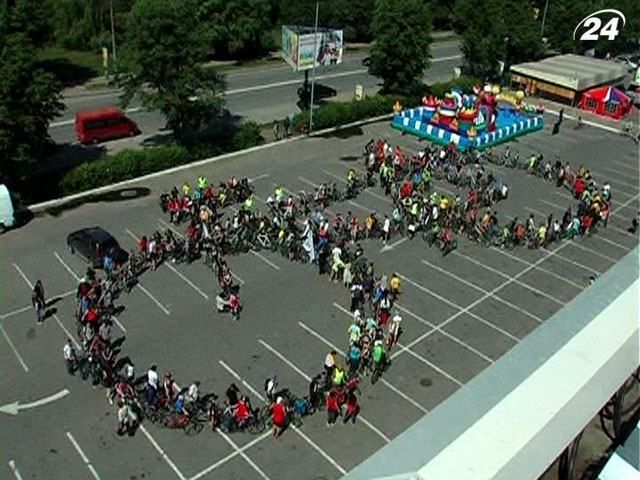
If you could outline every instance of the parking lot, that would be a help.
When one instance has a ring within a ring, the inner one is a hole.
[[[587,164],[598,183],[611,182],[614,204],[608,227],[592,236],[538,250],[484,248],[459,238],[458,249],[444,258],[420,239],[393,238],[386,248],[380,241],[363,241],[366,257],[373,261],[379,274],[397,272],[403,281],[398,310],[403,318],[404,332],[390,368],[376,385],[362,381],[362,410],[356,425],[327,427],[323,411],[307,418],[300,429],[289,429],[278,441],[266,433],[226,435],[206,430],[196,436],[143,424],[134,437],[117,437],[114,407],[106,401],[105,392],[66,374],[61,351],[67,336],[74,333],[75,288],[87,265],[66,250],[67,233],[96,224],[111,232],[128,251],[137,237],[168,226],[157,201],[160,193],[203,174],[216,183],[232,176],[251,178],[259,199],[265,199],[278,183],[295,193],[323,182],[343,183],[348,167],[362,168],[362,150],[368,139],[383,137],[414,152],[421,148],[416,138],[400,135],[383,122],[319,137],[293,141],[137,183],[151,190],[148,196],[109,202],[88,203],[51,215],[40,215],[23,227],[0,236],[0,406],[20,401],[16,416],[0,413],[1,467],[19,479],[273,479],[332,479],[340,477],[456,392],[587,287],[590,276],[604,272],[638,243],[638,237],[626,231],[638,210],[638,147],[630,139],[589,125],[575,131],[566,119],[559,135],[548,134],[555,117],[547,115],[545,131],[509,143],[523,156],[535,152],[577,165]],[[139,286],[118,301],[126,308],[118,317],[116,333],[125,337],[121,353],[134,361],[139,376],[156,362],[161,373],[172,370],[181,386],[201,379],[203,391],[221,394],[232,381],[261,406],[264,378],[276,373],[280,385],[306,395],[310,378],[321,370],[326,353],[333,348],[343,353],[347,346],[349,293],[309,265],[291,263],[277,254],[253,252],[227,259],[241,286],[242,316],[238,323],[213,311],[217,282],[205,265],[166,264],[142,276]],[[500,220],[515,216],[523,219],[532,212],[540,220],[576,204],[569,192],[519,171],[490,167],[510,185],[510,198],[496,206]],[[331,206],[327,214],[350,211],[362,218],[371,210],[390,214],[392,206],[379,186],[362,192],[355,200]],[[43,281],[48,298],[58,298],[53,307],[56,312],[40,327],[30,306],[30,291],[37,278]],[[436,182],[436,190],[455,193],[454,186]]]

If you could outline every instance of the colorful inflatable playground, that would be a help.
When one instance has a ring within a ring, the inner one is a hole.
[[[391,127],[441,145],[455,144],[461,151],[487,148],[509,140],[515,137],[543,129],[543,107],[535,107],[526,103],[522,91],[501,93],[499,87],[487,85],[482,89],[475,87],[472,95],[455,88],[441,99],[432,96],[423,97],[421,106],[403,110],[399,104],[394,105],[395,115]]]

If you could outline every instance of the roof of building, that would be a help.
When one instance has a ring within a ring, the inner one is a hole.
[[[530,77],[577,91],[582,91],[597,86],[617,82],[626,76],[628,72],[626,66],[620,63],[572,54],[565,54],[552,57],[536,62],[527,62],[510,66],[511,72]]]

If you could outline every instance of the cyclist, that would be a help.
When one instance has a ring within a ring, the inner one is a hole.
[[[273,435],[276,439],[280,436],[286,427],[287,415],[286,408],[283,402],[283,398],[279,396],[276,400],[276,402],[271,404],[269,408],[270,408],[272,416]]]
[[[226,391],[225,394],[225,401],[228,406],[233,408],[238,402],[238,398],[239,390],[237,386],[233,383],[232,383]]]
[[[374,342],[374,346],[372,354],[372,358],[374,365],[374,370],[383,370],[386,359],[386,353],[383,346],[383,342],[381,340],[377,340]]]
[[[137,416],[126,402],[120,400],[118,403],[117,417],[118,421],[117,434],[121,436],[128,432],[132,436],[137,423]]]
[[[43,324],[46,305],[44,288],[41,280],[37,280],[37,281],[33,288],[32,295],[32,304],[36,311],[37,319],[37,325]]]
[[[192,404],[198,401],[199,399],[199,393],[200,381],[197,380],[192,383],[188,389],[187,393],[185,395],[185,400],[187,404]]]
[[[76,353],[71,340],[70,337],[65,344],[63,348],[63,355],[67,369],[70,375],[74,375],[76,368]]]
[[[242,396],[237,402],[233,408],[233,415],[236,426],[240,429],[242,429],[250,418],[252,414],[251,406],[246,396]]]
[[[389,329],[388,340],[388,347],[391,348],[396,345],[400,336],[402,332],[401,324],[402,318],[400,315],[397,314],[393,316],[391,325]]]

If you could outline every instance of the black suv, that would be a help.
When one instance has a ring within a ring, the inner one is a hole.
[[[113,236],[100,227],[86,228],[70,233],[67,238],[67,244],[71,253],[76,253],[95,268],[101,268],[103,256],[110,252],[115,263],[120,265],[126,262],[128,258],[128,253],[122,249]]]

